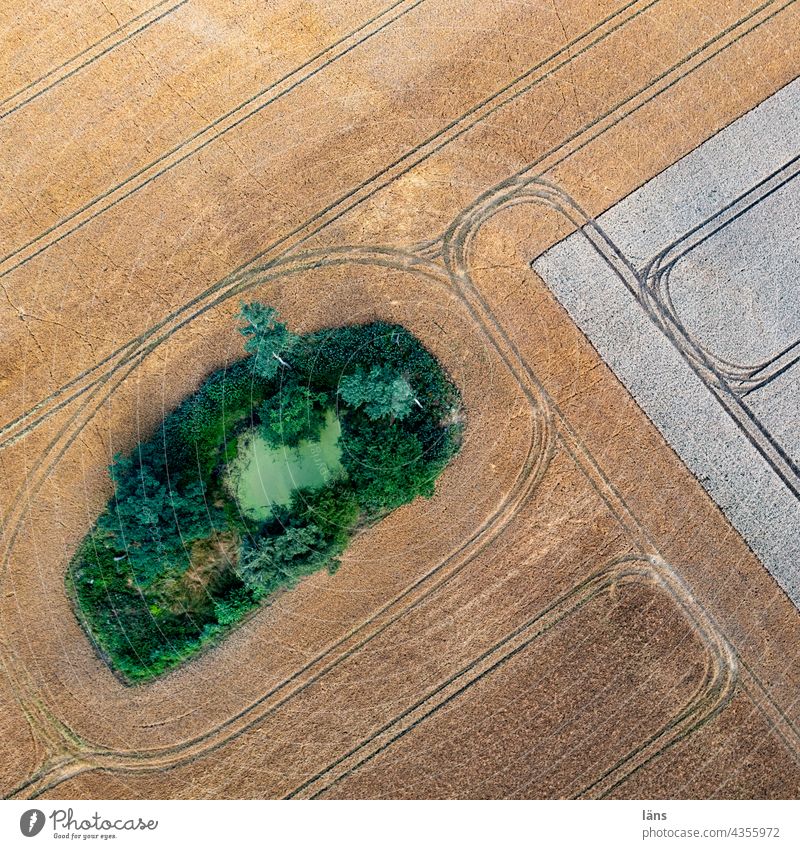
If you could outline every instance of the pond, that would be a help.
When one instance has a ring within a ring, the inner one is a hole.
[[[320,488],[342,473],[340,437],[342,427],[332,408],[326,414],[325,422],[317,441],[301,441],[297,448],[271,448],[255,429],[248,431],[239,438],[238,457],[228,468],[227,484],[243,513],[256,520],[264,520],[270,515],[273,505],[289,505],[294,490],[302,488]]]

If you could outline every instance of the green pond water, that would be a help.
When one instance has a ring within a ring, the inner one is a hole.
[[[254,429],[240,436],[238,456],[228,469],[228,486],[244,513],[255,519],[266,519],[275,505],[289,505],[293,491],[302,488],[320,488],[342,473],[340,438],[341,430],[340,423],[333,410],[328,410],[318,441],[301,441],[297,448],[271,448]]]

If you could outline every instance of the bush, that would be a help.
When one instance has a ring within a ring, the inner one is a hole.
[[[323,533],[337,545],[345,547],[361,515],[361,505],[350,481],[337,481],[330,485],[318,490],[302,490],[295,493],[291,510],[292,514],[298,517],[301,522],[314,522]]]
[[[219,625],[226,626],[236,623],[250,610],[254,607],[255,602],[253,596],[245,586],[234,591],[226,597],[214,600],[214,607],[217,621]]]
[[[260,432],[267,443],[274,448],[285,446],[295,448],[302,440],[313,440],[318,436],[325,422],[326,413],[331,404],[326,393],[314,391],[294,380],[284,384],[278,392],[265,400],[257,410],[261,423]]]
[[[239,331],[246,338],[245,351],[252,355],[252,369],[262,378],[268,380],[273,378],[284,361],[282,355],[288,355],[298,342],[298,336],[287,329],[286,325],[277,320],[277,311],[273,308],[257,302],[241,305],[239,317],[243,324]]]
[[[158,575],[177,564],[188,565],[185,549],[192,542],[209,536],[224,523],[223,513],[206,501],[206,483],[200,480],[190,480],[180,489],[170,484],[165,472],[163,457],[151,443],[144,443],[129,457],[117,456],[110,470],[116,491],[106,510],[98,519],[98,527],[107,533],[115,550],[126,555],[137,583],[147,585]]]
[[[406,430],[397,423],[374,422],[362,415],[348,415],[345,420],[343,434],[345,441],[342,461],[361,505],[368,515],[379,516],[413,500],[417,496],[430,497],[433,493],[434,480],[440,468],[438,463],[432,466],[426,459],[422,443],[415,434]]]
[[[346,403],[355,410],[363,405],[365,414],[374,420],[389,416],[392,420],[403,419],[410,413],[415,400],[411,387],[406,379],[391,367],[374,365],[367,374],[362,367],[358,367],[352,374],[342,376],[339,392]]]

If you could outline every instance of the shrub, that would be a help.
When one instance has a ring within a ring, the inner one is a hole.
[[[407,380],[391,367],[374,365],[367,374],[362,367],[358,367],[353,373],[342,377],[339,388],[339,392],[346,403],[355,409],[363,405],[365,413],[373,420],[385,417],[396,419],[403,419],[410,413],[415,400],[413,392]]]
[[[277,320],[277,310],[257,302],[241,305],[239,317],[243,324],[239,331],[246,338],[245,351],[252,355],[252,369],[262,378],[268,380],[273,378],[284,361],[282,355],[287,355],[297,343],[298,339],[297,335],[288,330],[287,326]]]
[[[116,456],[111,470],[115,493],[74,557],[66,579],[82,623],[111,665],[129,681],[144,681],[176,666],[227,631],[261,600],[322,568],[335,573],[341,555],[356,530],[419,496],[430,497],[436,478],[460,445],[461,429],[452,414],[461,399],[435,359],[405,327],[378,322],[296,336],[278,321],[275,310],[257,302],[241,306],[246,357],[212,374],[166,418],[151,439],[143,442],[127,457]],[[222,484],[222,472],[236,452],[240,433],[256,425],[271,447],[292,446],[317,436],[336,397],[343,441],[342,462],[346,474],[317,489],[296,491],[288,508],[275,509],[263,526],[245,517]],[[186,589],[204,580],[201,594]]]

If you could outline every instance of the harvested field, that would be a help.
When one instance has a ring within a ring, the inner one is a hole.
[[[529,265],[575,227],[558,209],[566,196],[595,217],[796,77],[800,63],[795,2],[655,0],[537,4],[405,0],[392,4],[191,1],[151,7],[123,2],[76,10],[59,0],[43,12],[9,10],[2,42],[14,68],[0,79],[2,141],[0,350],[3,585],[0,594],[0,785],[5,796],[62,798],[439,797],[787,797],[800,792],[800,614]],[[248,620],[221,645],[150,684],[126,688],[93,651],[63,590],[66,564],[111,494],[107,466],[114,451],[128,451],[212,371],[240,355],[234,315],[243,296],[273,304],[297,332],[378,319],[405,324],[441,362],[462,393],[468,419],[463,447],[439,479],[435,497],[401,508],[354,540],[337,575],[314,575]]]

